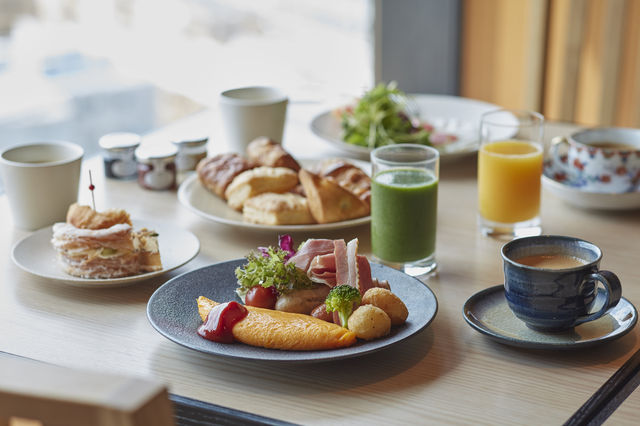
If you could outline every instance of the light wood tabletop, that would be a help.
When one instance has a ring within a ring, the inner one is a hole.
[[[359,357],[326,363],[284,364],[228,359],[200,353],[171,342],[154,330],[146,316],[147,300],[166,280],[205,265],[242,257],[257,247],[276,243],[278,232],[249,230],[205,220],[178,203],[176,191],[148,191],[135,182],[105,179],[99,157],[85,160],[80,202],[90,203],[86,171],[93,170],[97,208],[126,208],[134,219],[170,222],[194,233],[200,239],[201,251],[193,261],[160,277],[121,288],[79,288],[31,275],[14,264],[10,257],[14,244],[30,233],[13,228],[6,196],[0,196],[0,351],[60,365],[156,379],[166,383],[171,393],[287,422],[307,424],[558,424],[567,420],[640,346],[638,326],[624,337],[599,346],[577,350],[557,351],[516,348],[492,340],[468,326],[462,315],[463,304],[473,293],[502,283],[501,241],[481,236],[476,227],[477,202],[476,157],[472,155],[454,162],[443,162],[440,174],[436,254],[439,264],[439,274],[424,281],[437,297],[439,310],[433,322],[419,335],[381,351]],[[575,208],[544,190],[541,215],[544,233],[581,237],[603,248],[602,268],[614,271],[621,279],[625,299],[640,307],[640,211],[597,211]],[[283,146],[301,160],[345,155],[311,133],[308,122],[324,108],[317,104],[290,104]],[[166,139],[186,129],[202,128],[211,135],[209,153],[226,152],[215,112],[206,111],[151,135],[150,139]],[[362,253],[370,254],[369,226],[365,225],[340,230],[294,233],[296,242],[309,237],[359,239]],[[634,392],[611,417],[615,424],[637,424],[640,407],[640,393]],[[572,133],[576,126],[549,123],[545,138]]]

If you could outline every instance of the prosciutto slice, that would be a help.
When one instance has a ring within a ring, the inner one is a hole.
[[[333,255],[335,259],[335,266],[336,280],[337,284],[349,284],[350,280],[350,275],[351,269],[347,253],[348,249],[347,245],[343,239],[339,239],[334,241],[335,247]]]
[[[334,253],[334,240],[324,239],[308,239],[299,249],[296,254],[287,261],[287,264],[292,263],[297,267],[307,272],[314,257],[325,254]]]
[[[359,289],[359,271],[357,258],[357,254],[359,242],[357,238],[353,238],[347,245],[347,250],[348,274],[348,280],[343,283]]]
[[[337,286],[336,267],[336,257],[334,253],[331,253],[323,255],[319,255],[313,258],[307,271],[307,275],[315,282],[323,283],[331,287]]]
[[[371,268],[368,259],[363,255],[357,255],[357,262],[359,274],[359,278],[357,288],[363,296],[369,288],[375,287],[372,277],[371,272]]]
[[[331,240],[308,240],[289,261],[305,271],[312,281],[322,283],[332,287],[341,284],[349,285],[358,289],[362,295],[370,288],[375,286],[371,276],[371,268],[366,256],[358,255],[358,248],[359,242],[356,237],[347,243],[343,239]]]

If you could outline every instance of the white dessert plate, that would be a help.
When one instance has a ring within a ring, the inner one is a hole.
[[[482,114],[501,108],[497,105],[477,100],[453,96],[441,95],[409,94],[413,105],[418,113],[419,119],[434,126],[435,131],[450,134],[457,136],[457,141],[438,148],[441,154],[441,161],[454,160],[477,152],[478,148],[479,127]],[[310,125],[312,132],[337,148],[368,160],[371,149],[367,147],[346,143],[342,137],[343,133],[340,118],[335,115],[333,111],[326,111],[314,117]],[[508,138],[512,135],[510,130],[506,129],[505,134],[500,137]],[[514,124],[517,120],[513,117],[507,124]]]
[[[320,224],[288,225],[268,225],[245,222],[241,213],[229,207],[224,200],[209,191],[200,183],[198,176],[194,173],[181,184],[178,190],[178,200],[186,207],[203,218],[216,222],[237,227],[255,230],[286,232],[297,232],[322,231],[346,228],[370,223],[370,215],[354,219],[332,223]],[[370,174],[371,164],[360,161],[349,159],[348,161]],[[302,161],[302,165],[310,165],[309,161]]]
[[[198,239],[193,233],[166,223],[149,221],[131,220],[135,230],[144,227],[155,230],[158,234],[158,241],[163,269],[153,272],[127,277],[108,279],[91,279],[75,277],[67,274],[58,263],[57,255],[51,243],[53,231],[51,226],[35,231],[15,244],[12,251],[12,259],[23,270],[34,275],[54,281],[76,286],[98,288],[124,286],[155,277],[182,266],[191,260],[199,253],[200,243]]]
[[[555,164],[553,160],[548,160],[545,164],[544,170],[542,178],[543,187],[553,194],[567,203],[580,208],[596,210],[629,210],[640,209],[640,188],[636,188],[636,191],[622,193],[602,192],[595,192],[584,190],[584,182],[575,176],[566,172],[564,169]]]
[[[154,292],[147,305],[147,316],[152,325],[161,335],[178,344],[197,351],[220,357],[258,361],[268,361],[288,363],[308,363],[341,359],[365,355],[390,347],[416,335],[430,324],[437,312],[437,299],[429,287],[417,279],[392,268],[371,262],[372,276],[381,280],[388,280],[392,290],[407,306],[409,314],[404,324],[392,327],[390,334],[382,338],[369,341],[359,341],[352,346],[333,350],[297,351],[277,350],[251,346],[240,343],[218,343],[200,337],[197,333],[197,329],[202,322],[197,310],[196,300],[201,295],[218,302],[240,301],[235,291],[237,286],[234,270],[246,263],[246,259],[237,259],[211,265],[182,274],[168,281]]]

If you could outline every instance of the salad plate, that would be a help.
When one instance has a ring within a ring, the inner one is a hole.
[[[227,344],[214,342],[200,337],[197,333],[197,328],[202,322],[197,310],[196,300],[200,295],[219,302],[240,301],[235,291],[237,286],[234,270],[246,263],[246,259],[237,259],[211,265],[185,273],[172,279],[156,290],[149,300],[147,307],[147,316],[153,327],[166,338],[184,347],[215,356],[239,359],[291,363],[306,363],[335,360],[365,355],[390,347],[418,334],[430,324],[437,312],[437,301],[433,292],[422,282],[399,271],[379,264],[371,263],[373,277],[388,280],[393,292],[403,300],[409,312],[406,322],[400,326],[392,327],[390,334],[382,338],[370,341],[359,341],[353,346],[338,349],[317,351],[295,351],[277,350],[250,346],[240,343]]]
[[[640,209],[640,187],[637,187],[634,191],[622,193],[588,191],[584,189],[585,182],[577,176],[569,172],[561,164],[556,164],[557,160],[550,159],[545,162],[542,180],[544,188],[565,202],[574,206],[581,208],[597,210],[629,210]]]
[[[480,120],[482,114],[501,108],[497,105],[477,100],[453,96],[442,95],[408,94],[419,120],[434,127],[434,132],[456,136],[457,141],[437,147],[441,154],[441,161],[454,160],[477,152]],[[368,159],[372,148],[348,143],[343,140],[343,131],[340,116],[333,110],[320,113],[313,118],[310,125],[312,132],[337,148],[355,155],[359,157]],[[507,138],[512,136],[509,130],[502,137]]]
[[[229,207],[224,200],[208,191],[199,181],[197,174],[191,174],[180,186],[178,190],[178,200],[187,208],[198,215],[208,220],[236,227],[255,230],[286,232],[298,232],[321,231],[339,229],[368,224],[371,216],[365,216],[358,218],[337,222],[321,224],[281,225],[268,225],[245,222],[241,213]],[[348,160],[366,172],[370,174],[371,164],[360,161]],[[309,165],[309,161],[302,161],[303,166]]]
[[[588,347],[604,343],[621,337],[628,333],[635,325],[637,321],[637,312],[634,306],[625,298],[621,298],[618,304],[607,313],[596,320],[581,324],[571,329],[558,332],[542,332],[531,329],[513,314],[508,305],[504,292],[504,285],[497,285],[478,292],[469,298],[463,306],[463,315],[467,323],[474,329],[498,342],[512,346],[535,349],[574,349]],[[600,291],[598,298],[605,296]]]
[[[170,224],[150,221],[131,220],[134,228],[139,229],[144,227],[155,230],[158,234],[158,242],[163,269],[162,270],[127,277],[107,279],[92,279],[76,277],[67,274],[58,263],[56,253],[51,243],[53,233],[52,226],[35,231],[15,244],[12,250],[12,260],[23,270],[34,275],[59,283],[82,287],[96,288],[115,287],[130,285],[168,272],[186,264],[198,254],[200,249],[200,242],[194,234]]]

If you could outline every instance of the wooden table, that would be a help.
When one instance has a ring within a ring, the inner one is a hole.
[[[146,319],[146,303],[153,291],[171,277],[211,263],[242,257],[252,248],[276,242],[276,232],[256,232],[205,221],[179,204],[175,192],[154,192],[141,189],[135,181],[104,180],[98,158],[84,162],[95,173],[97,208],[124,207],[136,218],[171,221],[197,234],[202,250],[194,261],[157,279],[122,288],[106,289],[85,289],[60,284],[25,273],[10,261],[12,245],[28,233],[13,228],[5,195],[0,198],[0,351],[61,365],[156,378],[167,383],[171,393],[275,419],[303,424],[418,424],[431,423],[496,424],[560,424],[569,418],[640,346],[637,327],[626,336],[606,345],[584,350],[561,352],[519,349],[494,342],[466,325],[462,315],[462,304],[475,292],[502,282],[501,241],[481,236],[476,229],[476,161],[474,157],[442,165],[438,208],[437,253],[440,274],[425,281],[438,297],[439,309],[436,318],[426,330],[410,340],[374,354],[338,362],[292,365],[242,361],[207,356],[172,343],[156,332]],[[603,267],[617,272],[623,284],[623,296],[640,307],[640,212],[596,212],[573,208],[545,191],[543,195],[542,219],[545,233],[577,236],[598,244],[604,251]],[[307,123],[324,105],[290,105],[284,146],[300,159],[344,155],[310,133]],[[214,112],[204,112],[151,136],[160,140],[182,129],[203,128],[212,135],[210,153],[226,151]],[[362,252],[371,253],[368,225],[338,231],[294,234],[296,241],[309,237],[360,239]],[[611,417],[616,424],[636,424],[640,410],[640,397],[636,391]],[[546,138],[572,132],[575,126],[548,124]],[[91,196],[84,190],[80,201],[88,203]]]

